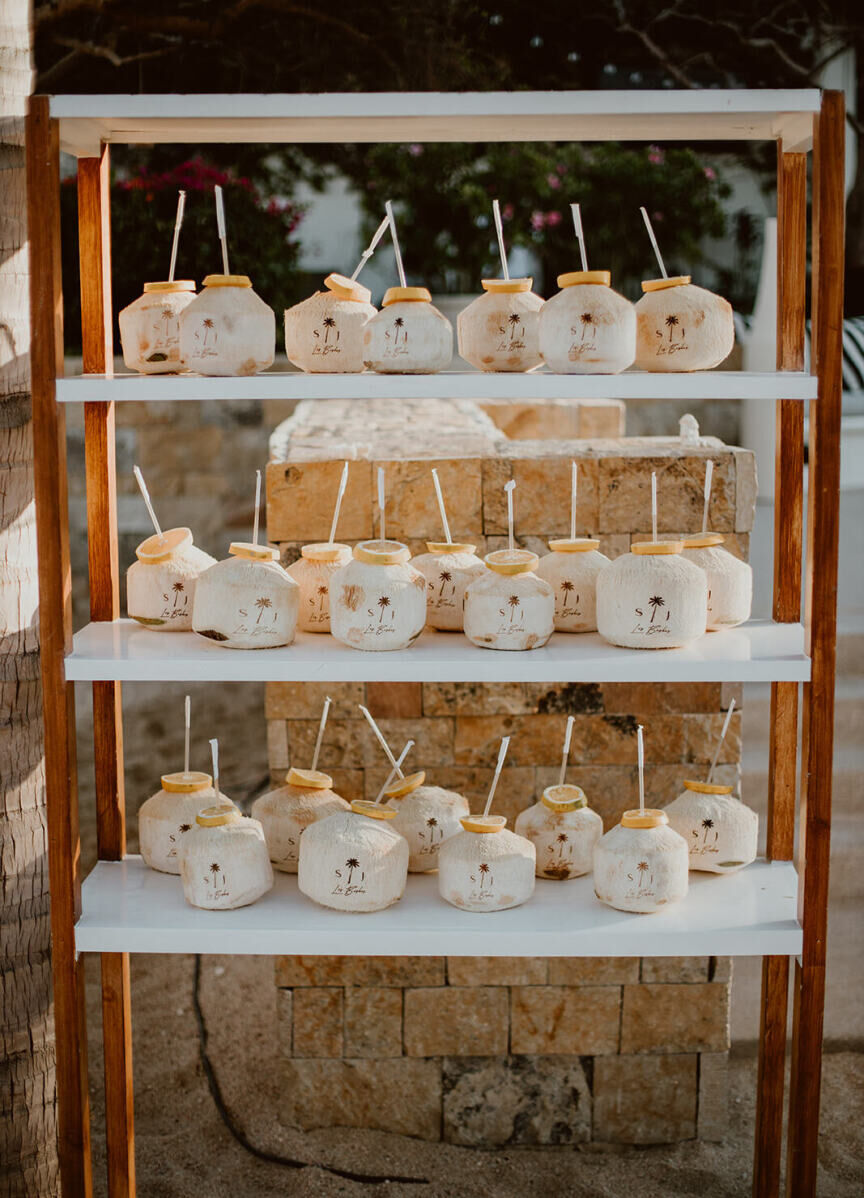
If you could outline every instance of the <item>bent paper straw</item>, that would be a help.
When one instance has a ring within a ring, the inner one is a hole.
[[[659,247],[649,216],[644,206],[640,209],[661,273],[663,278],[668,278],[668,276]]]
[[[388,213],[381,223],[375,233],[368,247],[363,252],[359,263],[350,277],[353,283],[356,279],[368,260],[373,254],[381,238],[388,227],[390,222],[390,217]]]
[[[357,705],[369,723],[374,733],[386,755],[391,766],[396,772],[399,777],[403,777],[402,771],[393,754],[370,712],[364,705]]]
[[[397,230],[392,208],[392,203],[389,199],[385,204],[385,208],[387,213],[396,263],[401,287],[405,288],[406,284],[405,275],[398,238]]]
[[[165,538],[158,521],[150,498],[149,492],[140,469],[137,465],[133,465],[133,472],[150,518],[154,528],[161,541],[159,542],[164,542]]]
[[[493,214],[503,274],[505,281],[510,279],[506,252],[504,243],[502,222],[499,202],[496,198],[493,202]]]
[[[583,271],[587,271],[588,267],[580,205],[577,202],[570,205],[572,214],[575,232],[579,243],[581,262]]]
[[[379,804],[386,790],[396,778],[397,773],[401,774],[401,766],[415,742],[409,739],[396,762],[396,767],[391,769],[374,802]]]
[[[230,275],[227,242],[227,237],[223,194],[221,186],[216,185],[214,189],[215,193],[215,197],[217,221],[217,232],[221,245],[223,264],[223,274]]]
[[[325,700],[313,754],[311,768],[313,772],[316,770],[326,724],[332,700],[328,695]]]

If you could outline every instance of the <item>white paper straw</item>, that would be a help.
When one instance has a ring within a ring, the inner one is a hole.
[[[564,785],[570,749],[573,725],[575,721],[575,717],[571,715],[567,721],[559,781],[559,785]]]
[[[709,769],[706,781],[710,784],[715,769],[717,765],[722,747],[729,727],[736,703],[734,697],[731,701],[721,732],[717,747]]]
[[[379,510],[379,538],[382,543],[386,540],[385,533],[385,511],[386,507],[385,478],[383,467],[378,467],[377,472],[377,498]]]
[[[253,544],[258,545],[261,486],[261,471],[256,469],[256,482],[255,505],[255,509],[253,529]]]
[[[317,769],[317,765],[329,711],[332,700],[328,695],[325,700],[321,717],[316,741],[313,754],[311,768],[313,772]]]
[[[391,768],[391,769],[374,802],[379,805],[385,792],[397,776],[397,772],[401,772],[401,769]],[[409,740],[406,744],[396,762],[396,767],[401,767],[408,753],[415,743],[413,740]]]
[[[588,267],[580,205],[577,203],[571,203],[571,210],[575,232],[578,240],[580,251],[582,270],[587,271]]]
[[[405,274],[401,254],[398,238],[397,230],[392,208],[392,203],[389,199],[385,204],[385,208],[387,213],[398,273],[400,282],[400,286],[404,288],[406,284]]]
[[[340,480],[329,537],[329,544],[333,544],[335,541],[338,520],[342,501],[346,490],[349,468],[349,464],[347,460],[344,464]]]
[[[375,233],[368,247],[363,252],[360,260],[351,277],[351,281],[357,280],[356,279],[368,260],[373,254],[381,238],[388,227],[390,220],[389,213],[381,223]]]
[[[149,492],[140,469],[137,465],[133,465],[133,472],[152,523],[156,532],[160,539],[160,542],[164,542],[165,538],[158,521],[150,498]]]
[[[651,478],[652,494],[651,502],[652,508],[652,540],[655,544],[658,538],[657,535],[657,477],[656,472],[652,472]]]
[[[508,516],[508,539],[509,549],[512,554],[515,548],[514,533],[514,513],[513,492],[515,488],[515,480],[511,480],[504,485],[507,498]]]
[[[638,778],[639,782],[639,805],[640,813],[644,813],[645,807],[644,778],[644,751],[643,726],[639,725],[637,729]]]
[[[576,517],[578,486],[578,467],[577,463],[574,459],[571,463],[571,499],[570,522],[570,536],[571,540],[575,540],[576,536]]]
[[[503,274],[505,281],[510,279],[506,252],[504,242],[502,221],[499,202],[497,198],[493,202],[493,214],[496,231]]]
[[[713,460],[708,460],[706,464],[706,470],[704,488],[704,500],[702,530],[703,535],[707,532],[711,492],[713,476],[714,464]]]
[[[188,694],[185,698],[185,737],[184,760],[184,774],[188,775],[190,771],[190,741],[191,719],[191,699]]]
[[[219,762],[218,739],[210,739],[209,744],[211,749],[211,753],[213,776],[213,782],[216,799],[218,801],[220,797],[219,774]]]
[[[175,222],[169,271],[168,281],[173,282],[175,274],[176,261],[178,249],[180,231],[182,226],[185,209],[186,192],[183,190],[179,190],[178,203]]]
[[[661,273],[663,278],[668,278],[667,272],[662,257],[652,224],[644,205],[640,209]]]
[[[217,185],[214,187],[215,196],[218,236],[221,244],[223,264],[223,274],[230,275],[227,242],[227,236],[223,195],[222,188]]]
[[[368,709],[362,705],[358,705],[360,710],[364,714],[390,763],[392,768],[396,771],[399,777],[404,776],[385,739]]]
[[[488,816],[492,803],[509,745],[510,737],[507,736],[502,739],[495,771],[489,793],[483,813],[484,817]]]
[[[452,539],[446,513],[443,495],[437,471],[434,467],[431,471],[438,504],[447,545],[452,544]]]

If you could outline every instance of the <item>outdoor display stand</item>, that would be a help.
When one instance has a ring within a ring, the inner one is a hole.
[[[32,333],[32,386],[61,1173],[65,1198],[92,1193],[82,951],[101,954],[109,1193],[135,1195],[129,951],[473,955],[480,931],[485,956],[748,955],[763,956],[762,1016],[755,1137],[754,1195],[764,1198],[779,1192],[789,960],[795,958],[792,1076],[789,1092],[787,1194],[796,1198],[815,1196],[830,829],[838,516],[844,180],[844,111],[841,93],[804,90],[619,92],[273,96],[79,96],[33,99],[27,127]],[[357,920],[307,903],[284,874],[257,904],[234,911],[201,912],[185,905],[176,880],[125,856],[121,680],[511,681],[514,655],[477,650],[451,634],[425,632],[410,650],[367,655],[308,633],[284,650],[228,652],[187,632],[164,638],[120,618],[113,404],[124,401],[404,397],[456,398],[760,399],[776,403],[777,455],[773,621],[753,622],[659,655],[612,648],[593,634],[555,634],[547,646],[519,656],[520,678],[537,681],[772,681],[767,855],[725,881],[693,874],[688,899],[657,915],[623,917],[593,901],[590,878],[540,886],[532,902],[486,919],[440,902],[434,877],[412,877],[398,907]],[[775,141],[778,149],[778,340],[777,373],[567,375],[474,372],[416,375],[272,373],[246,377],[113,375],[109,218],[109,143],[468,141],[586,140]],[[91,622],[72,639],[64,410],[65,402],[84,402]],[[84,377],[63,380],[59,148],[77,155]],[[99,863],[81,889],[73,688],[75,680],[92,681]],[[808,150],[813,147],[813,374],[804,373]],[[805,401],[810,401],[806,622],[801,624]],[[798,705],[803,683],[800,856],[797,876],[792,861],[798,794]],[[718,905],[710,887],[729,883],[728,898]]]

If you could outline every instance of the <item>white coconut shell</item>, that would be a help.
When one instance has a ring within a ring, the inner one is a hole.
[[[449,367],[453,354],[453,332],[451,322],[429,301],[405,301],[389,304],[368,321],[363,330],[365,366],[379,373],[433,373]]]
[[[485,573],[485,566],[473,550],[467,547],[464,551],[452,553],[448,552],[428,552],[412,559],[411,565],[426,578],[427,624],[435,629],[449,631],[461,631],[463,627],[463,610],[467,586]]]
[[[363,913],[385,909],[401,898],[406,885],[409,856],[409,848],[406,839],[387,822],[349,811],[335,814],[308,826],[300,841],[298,885],[301,892],[320,905],[344,911]]]
[[[332,635],[341,642],[353,648],[370,651],[400,650],[409,647],[423,630],[426,622],[426,578],[409,564],[378,565],[354,559],[335,572],[330,583],[330,614]]]
[[[378,311],[372,304],[340,298],[331,291],[320,291],[285,312],[285,336],[286,356],[291,363],[308,373],[361,373],[364,369],[364,345],[363,332],[366,324]]]
[[[183,365],[191,371],[210,376],[250,376],[271,367],[275,356],[275,313],[250,287],[234,286],[205,286],[193,302],[180,315],[180,348]]]
[[[182,841],[195,825],[195,817],[202,808],[218,803],[231,804],[230,799],[222,793],[217,796],[211,784],[189,793],[175,793],[161,789],[143,803],[138,812],[138,827],[139,849],[144,862],[153,870],[176,875],[180,875],[179,848]]]
[[[668,825],[649,828],[629,828],[619,824],[602,836],[595,846],[593,867],[595,894],[600,901],[618,910],[636,913],[652,913],[686,896],[688,888],[688,848],[683,838]]]
[[[526,650],[539,648],[546,644],[553,631],[555,602],[553,590],[549,583],[530,572],[507,576],[488,570],[469,585],[465,593],[464,630],[470,642],[479,647],[500,650]]]
[[[685,548],[682,556],[702,569],[706,573],[708,591],[707,602],[707,631],[718,631],[737,626],[749,620],[752,608],[753,574],[751,566],[718,545],[699,548]]]
[[[545,303],[539,317],[539,349],[550,370],[564,374],[619,373],[632,364],[636,354],[636,316],[633,304],[611,288],[601,284],[587,283],[565,287]]]
[[[502,827],[497,832],[477,833],[464,830],[444,842],[438,853],[439,891],[442,898],[460,909],[476,912],[504,910],[523,904],[533,895],[535,884],[536,850],[531,841]]]
[[[146,374],[157,374],[182,371],[183,367],[180,350],[179,315],[195,298],[194,284],[189,284],[188,289],[147,291],[120,312],[119,325],[124,363],[131,370]]]
[[[555,603],[554,626],[557,631],[576,633],[588,633],[597,631],[596,608],[596,580],[599,573],[609,562],[609,558],[595,549],[582,552],[571,552],[553,551],[541,558],[536,572],[537,576],[547,582],[553,590]]]
[[[252,805],[252,816],[261,822],[271,862],[279,871],[297,874],[301,834],[313,823],[341,811],[349,811],[349,804],[331,789],[316,789],[287,784],[260,796]]]
[[[637,328],[636,367],[643,370],[657,372],[680,372],[713,369],[727,358],[734,346],[734,327],[732,307],[724,298],[700,287],[689,283],[646,292],[636,304]]]
[[[585,875],[592,871],[594,847],[603,832],[602,818],[587,806],[568,811],[555,811],[539,802],[519,814],[515,823],[515,832],[534,843],[536,853],[536,877],[558,880],[564,880]]]
[[[598,632],[609,642],[622,647],[655,649],[681,647],[705,633],[707,613],[707,580],[704,572],[680,554],[645,555],[629,553],[621,556],[600,571],[596,581],[597,621]]]
[[[312,560],[302,557],[287,568],[287,574],[297,583],[299,590],[298,627],[301,631],[326,633],[330,631],[330,585],[333,575],[351,560],[351,551],[348,546],[340,545],[338,556],[332,561]]]
[[[684,840],[689,849],[689,866],[691,870],[718,873],[734,872],[754,861],[758,850],[758,814],[730,794],[705,794],[686,789],[664,809],[670,825]]]
[[[169,557],[161,561],[150,563],[137,560],[127,569],[126,578],[127,610],[129,617],[146,627],[159,631],[188,631],[192,629],[194,602],[198,579],[216,563],[216,559],[202,550],[191,544],[179,549]]]
[[[489,372],[525,372],[540,366],[543,360],[539,347],[539,316],[545,302],[530,290],[511,293],[488,291],[478,297],[459,313],[457,320],[458,353],[477,370]]]
[[[456,792],[435,786],[421,785],[405,797],[388,799],[386,804],[397,812],[392,825],[406,840],[409,846],[409,872],[420,873],[435,870],[438,866],[438,853],[443,842],[462,831],[460,819],[469,814],[469,805],[466,799]]]
[[[273,887],[273,874],[261,825],[255,820],[241,816],[236,822],[215,826],[194,826],[183,838],[180,849],[180,869],[185,899],[192,906],[213,910],[232,909],[252,904]]]
[[[217,563],[199,577],[196,587],[193,615],[193,631],[227,648],[250,649],[285,646],[293,641],[297,624],[299,603],[299,587],[278,562],[230,557]]]

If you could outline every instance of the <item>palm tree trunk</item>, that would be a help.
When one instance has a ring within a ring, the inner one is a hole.
[[[49,905],[38,629],[38,597],[29,387],[29,316],[24,135],[24,116],[32,82],[30,6],[27,0],[0,0],[0,852],[0,926],[3,930],[0,960],[0,1193],[6,1198],[48,1198],[59,1193],[56,1129],[55,1055],[51,985]]]

